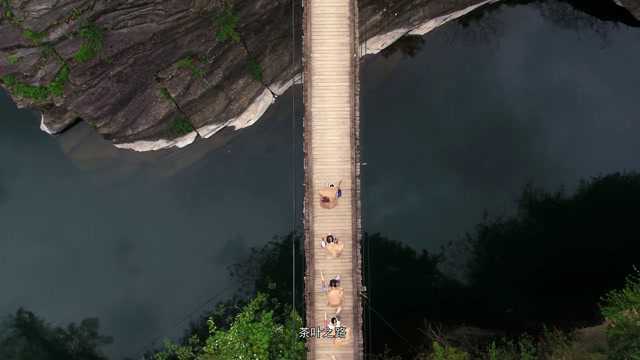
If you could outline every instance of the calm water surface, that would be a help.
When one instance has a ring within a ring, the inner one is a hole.
[[[368,163],[363,169],[364,223],[368,232],[382,232],[395,239],[435,251],[448,241],[457,240],[481,220],[485,210],[494,216],[513,213],[515,198],[528,181],[554,191],[563,185],[570,191],[579,179],[609,172],[640,169],[640,122],[638,118],[638,94],[640,90],[640,29],[612,25],[575,12],[561,4],[550,2],[546,10],[556,14],[563,10],[580,21],[563,23],[542,16],[535,6],[502,8],[465,28],[459,22],[448,24],[425,36],[422,49],[413,59],[396,54],[387,59],[381,56],[368,58],[363,69],[362,83],[363,161]]]
[[[81,125],[55,138],[39,132],[37,115],[16,109],[4,94],[0,98],[0,282],[0,314],[8,314],[23,305],[51,321],[61,323],[98,315],[105,332],[117,340],[109,352],[116,358],[133,354],[154,337],[179,335],[183,326],[174,330],[176,322],[204,300],[218,294],[228,295],[234,287],[225,267],[241,258],[250,247],[266,243],[273,235],[287,233],[291,227],[291,145],[289,97],[283,97],[257,125],[243,131],[200,142],[183,150],[144,154],[116,150]],[[416,247],[437,250],[442,244],[460,237],[482,218],[484,209],[495,215],[513,212],[513,199],[528,180],[554,190],[563,184],[570,190],[580,178],[608,172],[639,169],[640,124],[637,120],[637,95],[640,82],[640,30],[597,23],[598,32],[588,28],[572,29],[544,17],[532,5],[498,10],[466,28],[456,21],[425,36],[421,51],[413,58],[400,55],[368,57],[362,70],[363,170],[365,228],[370,232],[381,232]],[[298,130],[295,164],[298,184],[302,183],[301,135]]]

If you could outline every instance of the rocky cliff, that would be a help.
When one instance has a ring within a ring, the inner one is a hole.
[[[208,137],[225,127],[243,128],[255,122],[275,99],[297,80],[301,70],[301,8],[285,0],[1,0],[2,16],[0,27],[0,81],[19,106],[34,108],[43,112],[41,129],[51,134],[60,133],[78,121],[86,121],[100,134],[120,147],[143,151],[186,145],[201,137]],[[360,0],[360,38],[366,41],[366,53],[378,52],[405,34],[422,34],[450,20],[495,0]],[[617,4],[624,7],[640,19],[640,0],[616,0]]]

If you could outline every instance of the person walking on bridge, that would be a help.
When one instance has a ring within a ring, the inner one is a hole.
[[[323,189],[319,191],[320,199],[320,206],[327,209],[331,209],[337,206],[338,202],[338,198],[342,197],[342,190],[340,186],[342,182],[341,180],[336,187],[332,182],[328,187]]]
[[[340,276],[338,275],[334,278],[329,281],[329,285],[327,289],[323,272],[321,272],[321,279],[322,291],[327,293],[327,305],[331,307],[337,308],[336,315],[339,315],[341,311],[341,306],[343,302],[344,296],[344,289],[340,285]]]
[[[333,257],[339,257],[342,252],[344,248],[344,244],[337,239],[336,237],[329,233],[321,242],[321,247],[325,248]]]

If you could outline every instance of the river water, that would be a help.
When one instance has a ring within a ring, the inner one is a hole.
[[[142,154],[115,149],[81,124],[60,136],[50,137],[38,130],[38,115],[17,109],[3,93],[0,98],[0,314],[9,314],[22,305],[53,322],[64,323],[92,316],[100,317],[103,332],[116,338],[108,352],[116,358],[134,354],[154,338],[181,334],[184,316],[208,298],[229,295],[234,287],[225,267],[244,256],[250,247],[266,243],[273,236],[288,233],[294,220],[299,228],[302,172],[300,127],[292,144],[290,112],[291,90],[253,127],[197,143],[185,149]],[[485,210],[492,215],[509,214],[515,209],[513,201],[524,184],[530,181],[550,189],[573,188],[579,179],[608,172],[640,169],[637,92],[640,81],[640,30],[581,17],[580,27],[541,13],[534,5],[501,8],[466,26],[457,20],[425,36],[414,58],[400,54],[367,57],[362,68],[364,225],[367,232],[379,232],[416,247],[436,251],[442,244],[459,238],[481,220]],[[292,214],[291,176],[296,176],[298,207]]]

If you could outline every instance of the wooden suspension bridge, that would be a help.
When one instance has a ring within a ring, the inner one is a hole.
[[[339,307],[340,328],[347,331],[335,337],[312,337],[308,339],[308,359],[329,360],[363,359],[362,317],[363,313],[361,296],[362,286],[360,176],[359,141],[359,67],[360,51],[358,35],[358,15],[357,0],[303,0],[304,12],[303,26],[304,104],[305,195],[304,206],[306,268],[305,281],[305,294],[307,326],[325,328],[327,324],[324,319],[333,317]],[[330,279],[337,275],[340,279],[341,305],[329,304],[327,288]],[[344,248],[339,256],[332,255],[321,243],[328,234],[332,234]],[[342,195],[332,198],[331,191],[336,191],[339,186]],[[328,192],[327,202],[322,203],[322,191]]]

